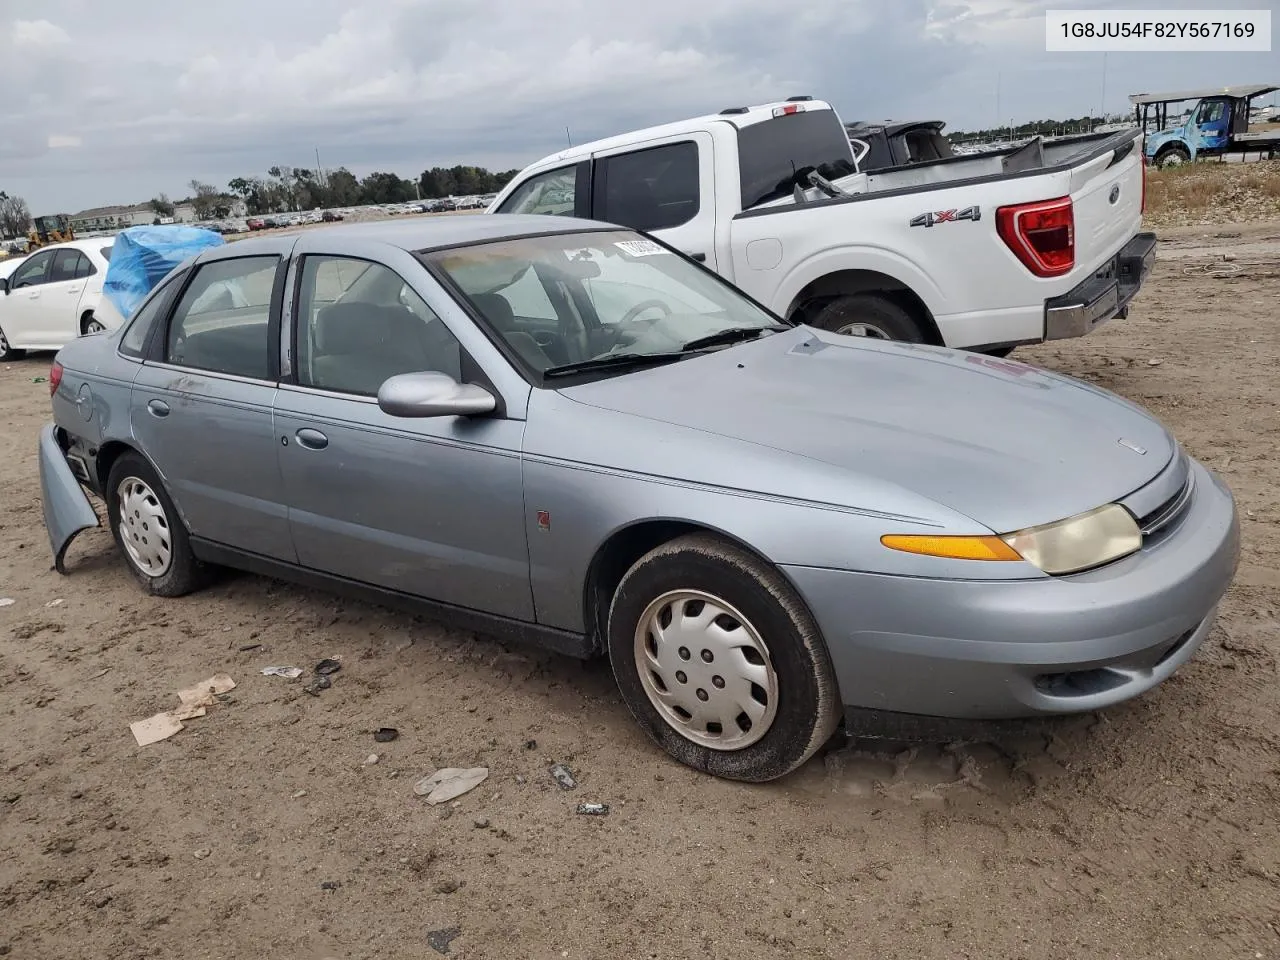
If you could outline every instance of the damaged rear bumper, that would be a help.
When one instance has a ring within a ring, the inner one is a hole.
[[[57,428],[52,424],[46,424],[40,432],[38,457],[44,519],[54,558],[54,566],[59,573],[66,574],[64,563],[65,554],[73,539],[84,530],[99,526],[100,521],[82,487],[67,460],[65,451],[59,440]]]

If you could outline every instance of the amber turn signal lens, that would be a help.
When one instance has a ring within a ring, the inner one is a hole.
[[[939,536],[917,535],[885,535],[880,538],[883,545],[891,549],[921,555],[952,559],[994,561],[1019,561],[1023,559],[1017,552],[1000,538],[995,536]]]

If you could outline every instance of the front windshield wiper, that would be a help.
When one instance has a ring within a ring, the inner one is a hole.
[[[777,324],[764,327],[729,328],[689,341],[681,346],[682,351],[694,351],[715,346],[726,345],[757,338],[766,331],[781,331],[791,329],[786,325]]]
[[[616,353],[551,367],[543,371],[544,378],[551,378],[569,375],[576,373],[618,367],[636,366],[644,364],[678,360],[688,355],[685,351],[640,354],[642,353]]]

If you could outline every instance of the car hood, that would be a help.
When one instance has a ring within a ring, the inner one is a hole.
[[[1019,362],[962,351],[841,336],[801,327],[710,354],[562,389],[562,395],[576,402],[737,440],[830,465],[868,482],[869,491],[891,486],[931,500],[1001,533],[1071,516],[1121,498],[1149,482],[1173,457],[1177,443],[1161,423],[1139,407],[1094,386]],[[654,465],[652,452],[640,455],[649,470],[697,481],[696,459]],[[857,503],[852,504],[874,511],[876,503]]]

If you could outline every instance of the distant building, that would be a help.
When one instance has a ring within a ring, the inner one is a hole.
[[[151,225],[158,216],[148,203],[125,206],[112,206],[88,209],[70,216],[73,231],[85,233],[126,229],[133,226]],[[194,204],[189,202],[175,204],[173,219],[179,223],[197,223]],[[244,200],[235,199],[230,204],[230,218],[244,218],[247,212]]]

